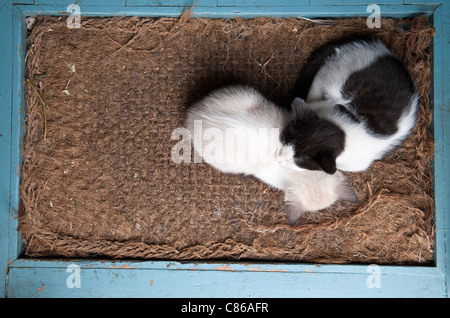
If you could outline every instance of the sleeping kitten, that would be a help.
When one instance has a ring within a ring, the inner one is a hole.
[[[418,95],[413,80],[402,64],[386,46],[378,39],[348,41],[341,44],[331,44],[318,49],[304,67],[297,85],[296,96],[306,100],[308,108],[313,111],[308,114],[314,127],[305,131],[303,125],[297,126],[294,121],[283,131],[284,143],[292,145],[296,167],[303,169],[320,170],[333,174],[338,169],[344,171],[362,171],[368,168],[373,161],[381,159],[406,139],[415,124],[418,105]]]
[[[273,104],[254,89],[242,86],[234,86],[214,91],[188,110],[185,126],[192,133],[195,155],[202,156],[203,160],[222,172],[251,175],[276,188],[285,191],[285,199],[288,223],[293,227],[304,211],[315,211],[323,209],[340,199],[355,202],[359,200],[341,172],[332,175],[317,171],[298,171],[287,168],[285,163],[293,161],[293,153],[289,151],[281,141],[280,132],[290,121],[294,119],[293,114]],[[297,126],[303,123],[308,127],[308,118],[302,116],[307,112],[301,111],[306,105],[298,98],[292,105]],[[205,146],[205,140],[209,142]]]

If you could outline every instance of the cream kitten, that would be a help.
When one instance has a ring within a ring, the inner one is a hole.
[[[185,126],[192,134],[195,154],[202,157],[205,162],[224,172],[251,175],[276,188],[285,191],[285,199],[288,223],[293,226],[305,211],[316,211],[326,208],[339,199],[354,202],[359,200],[341,172],[330,174],[320,171],[302,170],[298,169],[294,162],[292,147],[283,144],[280,132],[294,119],[297,125],[301,125],[302,120],[309,120],[297,115],[305,113],[300,110],[305,106],[301,99],[295,99],[292,105],[294,114],[273,104],[254,89],[243,86],[233,86],[214,91],[188,110]]]

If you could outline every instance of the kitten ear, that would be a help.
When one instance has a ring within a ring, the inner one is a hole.
[[[299,119],[303,119],[309,116],[316,116],[309,108],[306,103],[303,99],[296,97],[293,101],[291,105],[293,111],[294,117],[295,120]]]
[[[295,157],[294,160],[295,163],[298,167],[309,170],[322,170],[322,169],[318,162],[315,160],[310,156],[298,156],[300,157]]]
[[[300,207],[299,206],[295,206],[291,204],[286,204],[286,213],[288,222],[291,227],[293,227],[298,221],[305,211]]]
[[[337,171],[335,157],[331,151],[324,151],[314,158],[322,169],[325,172],[329,174],[333,174]]]
[[[337,193],[340,200],[348,201],[353,203],[357,203],[360,202],[360,201],[356,193],[350,184],[345,180],[344,179],[337,188]]]
[[[330,152],[324,151],[314,157],[308,156],[299,156],[294,159],[296,165],[301,168],[311,170],[316,170],[323,171],[329,174],[333,174],[337,171],[335,159],[334,155]]]

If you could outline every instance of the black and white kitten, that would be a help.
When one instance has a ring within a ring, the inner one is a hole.
[[[418,94],[413,80],[402,64],[380,39],[357,39],[338,44],[329,44],[315,51],[304,67],[296,88],[295,96],[305,100],[310,110],[309,116],[312,129],[304,130],[304,125],[297,125],[294,121],[283,130],[284,143],[289,144],[293,147],[295,165],[301,169],[322,170],[328,173],[333,173],[338,169],[344,171],[362,171],[368,168],[373,161],[381,159],[405,140],[415,124],[418,105]]]
[[[358,198],[342,173],[328,174],[321,171],[305,170],[301,171],[289,169],[287,163],[294,161],[292,147],[284,145],[279,133],[287,126],[289,122],[295,120],[297,127],[304,127],[306,135],[310,129],[309,120],[310,113],[301,99],[297,99],[292,103],[293,113],[272,103],[254,89],[243,86],[233,86],[216,90],[195,104],[188,110],[185,125],[190,132],[195,154],[211,165],[223,172],[230,173],[252,175],[266,183],[285,192],[285,200],[288,223],[292,226],[296,223],[304,211],[316,211],[326,208],[338,200],[345,200],[358,203]]]

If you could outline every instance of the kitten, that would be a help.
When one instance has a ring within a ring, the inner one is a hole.
[[[304,67],[296,88],[296,96],[305,99],[310,110],[309,115],[312,128],[305,131],[303,125],[297,126],[293,121],[284,131],[284,143],[292,145],[296,166],[301,169],[322,170],[328,173],[333,173],[338,169],[344,171],[362,171],[368,168],[373,161],[381,159],[406,139],[415,124],[418,105],[418,94],[413,80],[402,64],[380,40],[373,39],[365,40],[357,39],[338,44],[329,44],[315,51]]]
[[[308,170],[300,171],[289,169],[286,163],[293,161],[293,153],[282,142],[280,131],[294,118],[292,113],[273,104],[254,89],[243,86],[231,86],[213,92],[191,107],[188,111],[185,126],[192,134],[195,156],[202,156],[204,161],[223,172],[239,174],[252,175],[264,182],[278,189],[285,191],[285,198],[287,218],[290,225],[294,225],[305,211],[316,211],[326,208],[339,199],[354,202],[358,201],[357,196],[340,171],[332,175],[319,171],[312,171]],[[301,99],[296,99],[292,104],[297,125],[308,124],[308,117],[303,117],[306,112],[301,111],[305,106]]]

